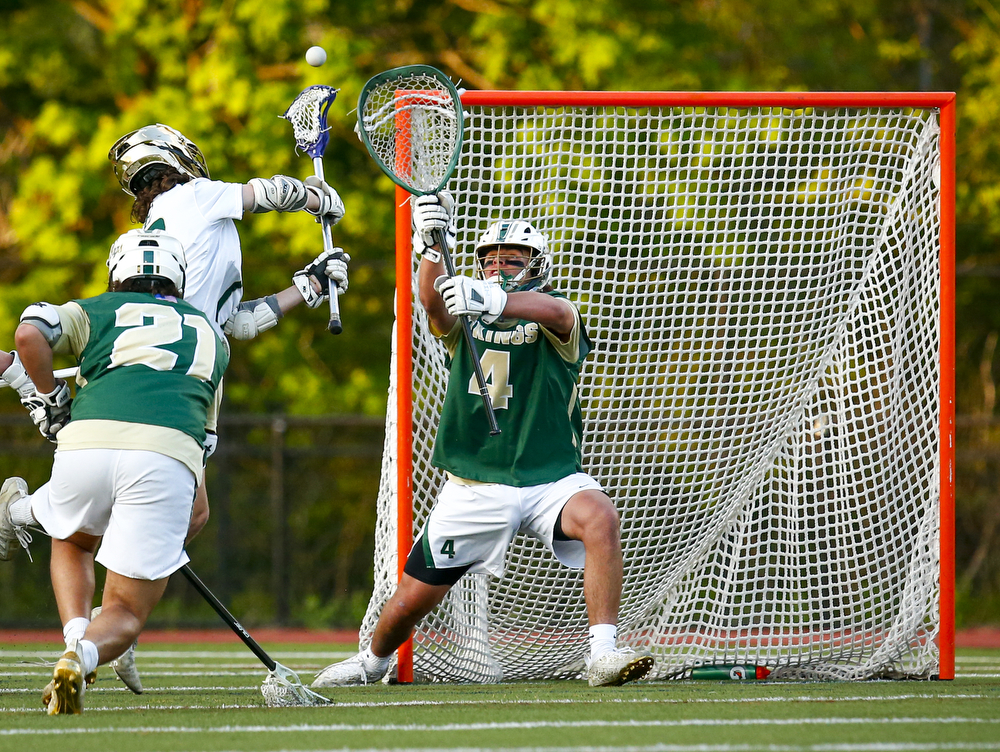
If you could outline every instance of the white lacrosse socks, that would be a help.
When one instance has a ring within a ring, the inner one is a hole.
[[[81,661],[81,665],[84,676],[96,671],[99,661],[99,654],[96,644],[88,640],[78,640],[78,651]]]
[[[372,652],[370,646],[360,653],[362,664],[366,671],[370,673],[378,673],[384,675],[392,657],[379,657]]]
[[[68,645],[74,640],[82,640],[86,630],[90,623],[89,619],[82,617],[76,617],[67,622],[63,629],[63,633],[66,644]]]
[[[31,496],[26,496],[9,505],[9,512],[12,523],[16,526],[21,527],[29,525],[36,525],[38,524],[31,511]]]
[[[617,628],[616,624],[596,624],[589,627],[589,634],[591,653],[591,661],[595,660],[605,654],[612,651],[616,648]]]

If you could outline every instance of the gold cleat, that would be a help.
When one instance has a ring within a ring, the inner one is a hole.
[[[48,715],[67,714],[80,714],[83,710],[83,697],[86,685],[77,646],[75,641],[64,653],[55,666],[52,680],[43,691],[42,700],[47,709]]]

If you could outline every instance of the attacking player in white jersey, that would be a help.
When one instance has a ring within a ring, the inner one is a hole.
[[[28,376],[42,393],[59,395],[43,407],[51,420],[70,405],[69,386],[52,372],[53,353],[66,352],[75,356],[79,365],[78,390],[72,405],[73,419],[58,434],[51,480],[30,496],[22,478],[8,478],[0,489],[0,559],[7,559],[29,523],[38,522],[52,537],[51,577],[67,646],[42,697],[50,714],[82,713],[84,691],[99,665],[114,660],[133,644],[166,586],[169,575],[188,562],[184,547],[196,487],[202,478],[205,437],[214,424],[218,390],[229,359],[227,349],[204,314],[182,300],[185,284],[185,258],[180,242],[160,231],[126,233],[113,245],[109,259],[109,293],[57,306],[45,303],[32,304],[24,311],[14,339]],[[91,621],[95,584],[94,561],[107,567],[102,609]]]

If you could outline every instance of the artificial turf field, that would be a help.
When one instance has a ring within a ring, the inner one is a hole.
[[[950,682],[752,683],[678,681],[643,683],[598,690],[578,681],[477,685],[374,686],[322,691],[334,704],[315,708],[265,708],[259,688],[266,671],[243,645],[140,643],[137,661],[146,691],[140,697],[130,693],[107,666],[101,668],[97,683],[86,692],[84,715],[48,717],[41,709],[40,694],[52,671],[40,662],[55,660],[56,646],[0,644],[0,751],[44,752],[48,750],[92,752],[256,750],[421,749],[476,750],[663,750],[667,752],[815,751],[819,752],[969,750],[1000,749],[1000,650],[959,650],[956,680]],[[306,684],[322,666],[353,654],[356,645],[264,645],[274,659],[298,672]]]

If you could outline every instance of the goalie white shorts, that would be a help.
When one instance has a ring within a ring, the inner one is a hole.
[[[31,509],[34,517],[53,539],[65,539],[77,532],[104,537],[95,560],[119,575],[139,580],[158,580],[171,574],[190,560],[183,547],[191,516],[195,489],[195,475],[179,460],[151,451],[95,448],[57,451],[54,456],[51,479],[31,496]]]
[[[552,483],[520,488],[499,484],[483,484],[465,485],[450,479],[446,482],[421,534],[413,547],[423,546],[424,562],[429,566],[432,559],[434,570],[469,566],[468,572],[487,572],[497,577],[503,576],[507,550],[515,534],[522,533],[538,539],[564,564],[572,568],[583,568],[585,559],[583,542],[572,540],[553,540],[554,526],[563,507],[572,496],[584,490],[603,490],[599,483],[584,473],[577,473]]]

